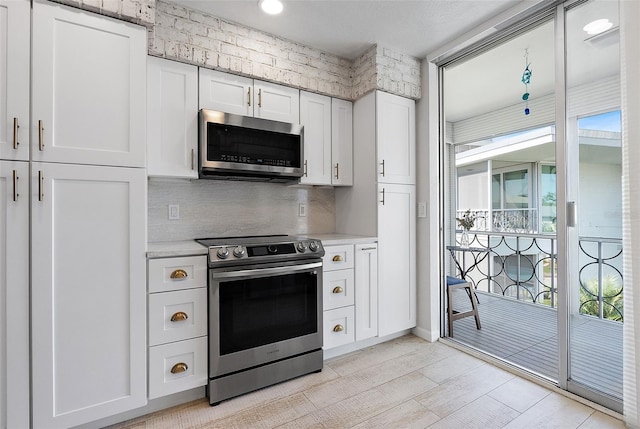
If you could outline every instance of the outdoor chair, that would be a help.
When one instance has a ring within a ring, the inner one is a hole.
[[[477,329],[481,329],[481,325],[478,310],[477,301],[477,297],[472,283],[456,277],[446,276],[447,295],[448,315],[448,336],[453,337],[453,321],[470,316],[474,316]],[[458,312],[453,310],[453,289],[464,289],[469,297],[471,303],[472,309],[464,312]]]

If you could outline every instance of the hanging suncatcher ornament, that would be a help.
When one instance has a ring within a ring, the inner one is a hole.
[[[525,92],[522,96],[522,100],[524,101],[525,105],[524,114],[529,116],[530,110],[528,105],[529,95],[528,87],[531,82],[532,70],[531,72],[528,56],[528,49],[525,49],[525,68],[522,75],[521,81],[525,86]]]

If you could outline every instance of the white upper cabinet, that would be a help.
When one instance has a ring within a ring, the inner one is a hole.
[[[353,106],[351,102],[307,92],[300,91],[300,122],[304,127],[304,176],[299,180],[301,184],[319,185],[350,186],[353,182],[353,166],[352,162],[353,140],[352,126],[353,120]]]
[[[256,117],[295,124],[299,123],[299,90],[292,88],[251,79],[209,69],[199,68],[199,108],[220,111],[227,113]]]
[[[54,162],[145,167],[146,73],[146,30],[142,27],[56,4],[37,0],[33,5],[32,78],[32,118],[31,141],[32,160]]]
[[[254,83],[254,116],[260,118],[296,124],[300,122],[300,93],[298,89],[255,80]]]
[[[157,176],[187,178],[198,178],[198,161],[198,67],[154,57],[147,57],[147,168],[149,176]]]
[[[331,184],[337,186],[351,186],[353,183],[353,105],[351,102],[334,98],[332,101],[332,118],[331,122],[332,128],[331,151],[332,165],[331,180]]]
[[[301,184],[331,185],[331,172],[332,164],[331,160],[332,140],[332,103],[330,97],[301,91],[300,98],[300,122],[304,127],[304,176],[299,180]]]
[[[0,277],[0,428],[30,428],[29,363],[29,162],[0,161],[0,266],[2,270]]]
[[[29,160],[29,76],[30,54],[30,2],[26,0],[0,0],[0,159],[21,160]]]
[[[37,381],[32,392],[33,428],[73,427],[144,406],[147,400],[146,367],[146,206],[146,174],[144,169],[37,162],[32,164],[31,206],[32,222],[32,312],[32,379]]]
[[[376,91],[376,131],[378,166],[378,182],[383,183],[415,184],[415,101],[413,100],[383,92]]]
[[[253,90],[253,79],[242,77],[208,69],[199,68],[199,108],[246,116],[253,116],[252,92]]]

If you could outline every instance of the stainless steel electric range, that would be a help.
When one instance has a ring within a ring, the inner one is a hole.
[[[208,397],[211,405],[217,405],[220,401],[308,373],[320,371],[323,366],[322,337],[322,258],[324,250],[320,240],[282,235],[215,238],[195,240],[209,248],[208,262],[209,344],[209,374]]]

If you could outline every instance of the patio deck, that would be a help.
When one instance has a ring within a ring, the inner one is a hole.
[[[454,339],[551,379],[558,380],[558,353],[557,314],[556,310],[541,306],[517,301],[478,291],[479,302],[479,311],[482,329],[477,331],[473,317],[469,317],[454,321]],[[617,398],[622,398],[622,323],[608,321],[586,316],[572,316],[571,378],[575,381]],[[454,309],[460,311],[470,308],[469,300],[463,291],[456,291],[454,298]]]

